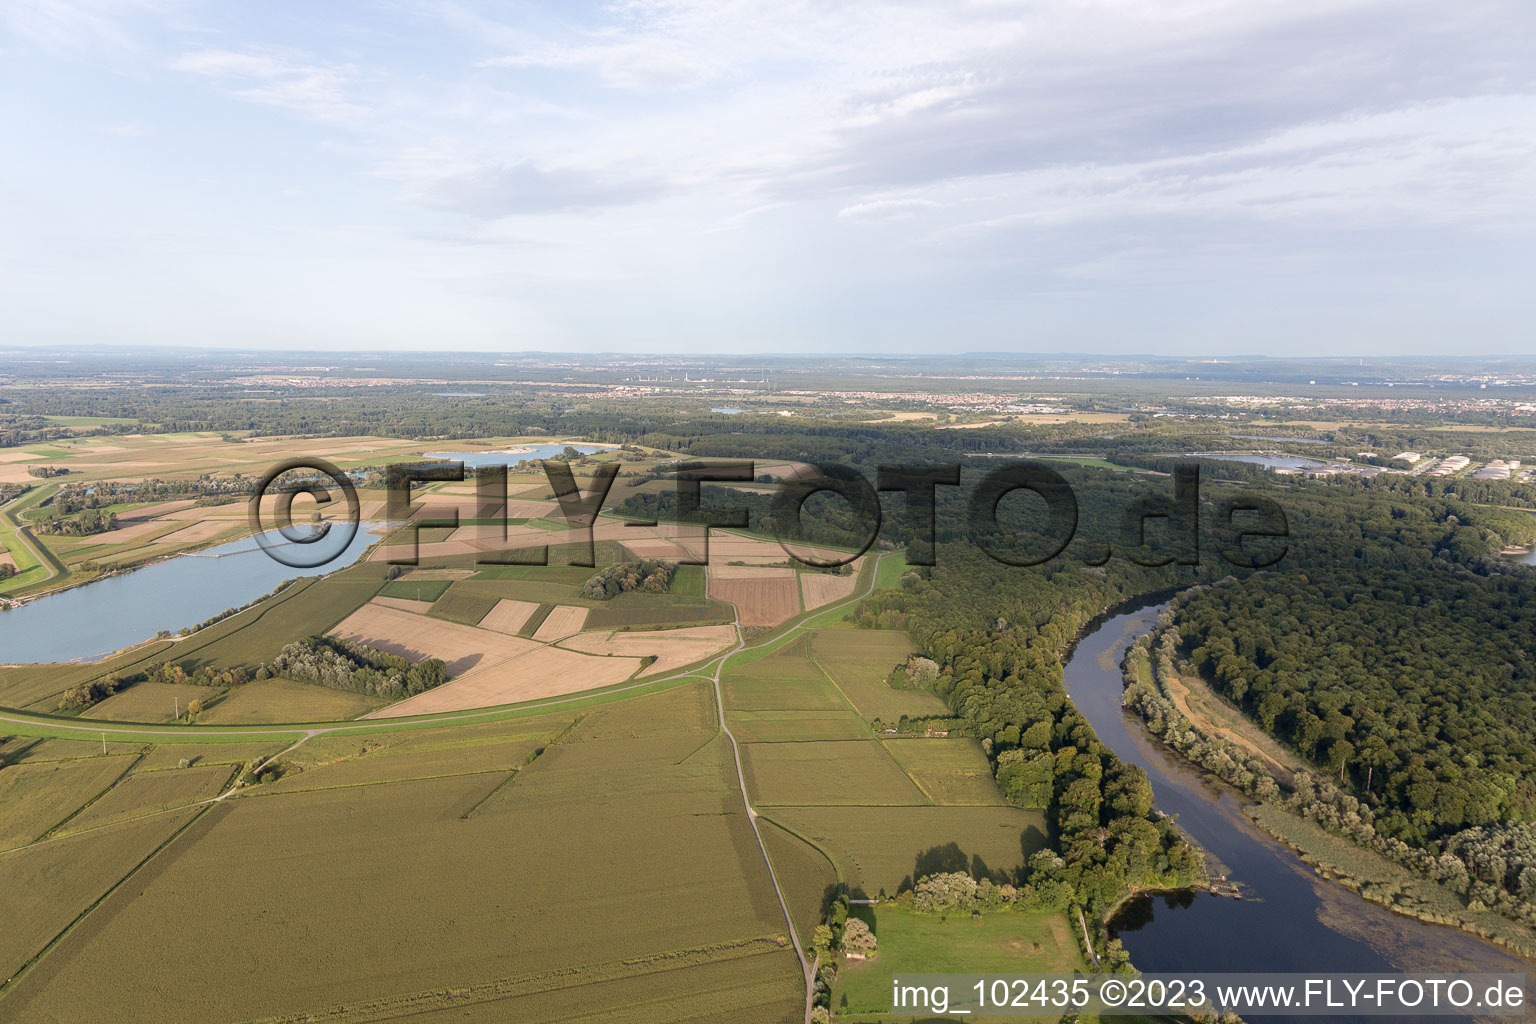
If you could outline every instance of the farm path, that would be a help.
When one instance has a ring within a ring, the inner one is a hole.
[[[739,744],[727,722],[721,684],[721,675],[730,658],[749,647],[741,632],[740,615],[737,611],[734,622],[738,638],[736,644],[719,658],[710,677],[714,688],[719,726],[731,743],[740,793],[753,831],[786,923],[791,941],[802,967],[806,985],[805,1021],[809,1024],[814,992],[814,964],[806,957],[784,895],[761,834],[757,812],[751,803],[745,779]],[[872,593],[878,577],[879,563],[884,554],[875,557],[866,588],[837,604],[861,599]],[[806,616],[793,627],[771,641],[776,643],[805,629],[814,616]]]

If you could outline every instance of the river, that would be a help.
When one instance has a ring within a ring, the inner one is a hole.
[[[1426,924],[1396,914],[1314,874],[1298,857],[1262,832],[1240,812],[1246,798],[1156,742],[1134,714],[1121,706],[1121,659],[1136,637],[1151,628],[1166,601],[1111,615],[1080,641],[1065,668],[1065,685],[1076,707],[1088,718],[1101,740],[1124,760],[1146,770],[1159,809],[1176,816],[1179,824],[1211,857],[1214,869],[1241,883],[1246,897],[1240,901],[1207,893],[1185,893],[1136,898],[1110,923],[1140,969],[1151,972],[1364,972],[1433,971],[1530,973],[1536,981],[1532,963],[1452,928]],[[1292,1019],[1265,1015],[1263,1022]]]

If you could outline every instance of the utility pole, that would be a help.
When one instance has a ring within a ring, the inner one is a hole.
[[[179,713],[179,695],[173,694],[173,706],[174,714],[173,721],[179,721],[180,714]]]
[[[101,736],[103,754],[107,754],[107,747],[105,733],[103,732]]]

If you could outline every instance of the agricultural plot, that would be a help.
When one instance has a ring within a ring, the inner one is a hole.
[[[433,604],[429,613],[433,616],[468,625],[478,625],[481,621],[497,604],[496,598],[481,595],[460,590],[456,584]]]
[[[150,771],[136,770],[68,821],[57,831],[61,834],[75,833],[149,814],[185,806],[217,796],[233,781],[234,768],[229,765],[206,765]]]
[[[222,725],[345,721],[356,718],[385,704],[385,699],[332,689],[315,684],[280,678],[272,678],[251,682],[235,688],[197,717],[197,725]]]
[[[1064,914],[998,912],[973,920],[967,915],[923,914],[893,906],[856,907],[852,913],[869,924],[879,943],[879,955],[872,961],[845,964],[834,989],[834,1004],[841,1006],[846,997],[848,1014],[878,1014],[879,1021],[889,1019],[893,973],[948,972],[1015,974],[1025,972],[1063,974],[1086,970],[1069,922]]]
[[[801,612],[798,581],[791,570],[788,575],[775,573],[771,568],[763,570],[774,575],[751,578],[736,577],[725,579],[719,578],[712,566],[707,590],[710,597],[736,606],[742,625],[770,627],[776,626]]]
[[[328,577],[301,581],[247,612],[218,623],[175,645],[176,660],[189,670],[204,663],[224,667],[241,666],[252,668],[274,659],[284,645],[310,635],[327,631],[368,602],[379,587],[379,568],[362,563]]]
[[[743,744],[743,761],[753,805],[922,805],[930,802],[878,743],[873,740],[793,742]]]
[[[180,684],[158,683],[145,681],[137,683],[88,709],[81,717],[109,721],[165,722],[174,721],[178,713],[185,715],[190,701],[197,700],[207,702],[223,692],[219,688]]]
[[[804,740],[856,740],[869,738],[872,732],[862,718],[852,711],[795,711],[791,710],[739,711],[731,710],[727,716],[728,724],[738,740],[747,743]]]
[[[430,604],[438,600],[449,588],[451,581],[440,579],[428,579],[412,578],[416,574],[412,576],[387,582],[378,592],[380,597],[397,598]]]
[[[88,908],[199,812],[189,809],[0,855],[0,890],[6,898],[6,928],[0,928],[0,977],[10,978]],[[8,998],[0,994],[0,1015],[9,1014]]]
[[[803,942],[809,943],[816,926],[824,921],[824,912],[836,891],[837,878],[834,866],[821,851],[770,821],[762,820],[759,827],[777,878],[785,894],[791,917]]]
[[[884,745],[896,761],[936,803],[948,805],[1003,805],[1005,801],[995,783],[989,763],[978,742],[968,738],[939,738],[895,739],[885,738]]]
[[[217,764],[236,765],[263,760],[289,745],[289,741],[255,741],[253,742],[221,743],[197,742],[158,744],[148,748],[135,771],[145,772],[178,767],[183,759],[193,766]]]
[[[842,576],[812,571],[804,572],[799,575],[802,601],[806,610],[814,609],[853,596],[858,580],[858,572],[862,564],[862,558],[852,563],[854,572],[850,575]]]
[[[866,719],[879,718],[887,722],[897,722],[901,716],[942,716],[948,714],[945,703],[933,693],[921,690],[895,690],[887,682],[893,669],[903,663],[915,648],[905,633],[882,630],[834,630],[818,629],[811,633],[810,649],[817,664],[831,677],[846,696]]]
[[[656,594],[635,591],[621,594],[605,602],[596,602],[589,612],[586,622],[587,629],[635,629],[662,628],[679,625],[696,625],[712,623],[730,623],[733,619],[733,610],[730,605],[718,601],[676,593]]]
[[[1043,813],[1008,807],[842,807],[777,807],[764,813],[815,843],[836,862],[849,886],[873,897],[882,892],[893,895],[922,876],[944,871],[968,871],[1000,881],[1016,881],[1029,855],[1048,846]]]
[[[735,789],[728,746],[707,723],[708,689],[701,685],[609,705],[592,712],[511,780],[499,773],[283,793],[284,779],[210,809],[136,875],[132,888],[114,893],[3,996],[6,1019],[20,1023],[111,1018],[116,1021],[292,1019],[348,1006],[364,1017],[434,1020],[439,1010],[456,1020],[559,1019],[562,1014],[642,1024],[661,1008],[676,1008],[680,1019],[713,1019],[721,1009],[676,986],[689,978],[753,1020],[789,1024],[803,1016],[803,990],[768,876]],[[170,965],[198,964],[198,985],[168,984]],[[240,957],[207,957],[208,949],[242,949]],[[284,934],[283,942],[250,942],[251,934]],[[642,991],[661,1001],[634,1005]],[[411,753],[364,755],[410,760]]]
[[[539,607],[538,603],[509,599],[499,599],[489,612],[478,623],[482,627],[513,635],[519,634],[532,615]]]
[[[733,659],[728,666],[722,680],[726,708],[735,711],[797,710],[806,711],[844,711],[849,707],[818,667],[807,656],[807,639],[798,637],[769,654],[741,663]]]
[[[565,605],[557,605],[549,611],[533,634],[533,639],[542,642],[554,641],[578,632],[582,629],[588,614],[588,609],[584,607]]]
[[[534,645],[533,649],[511,658],[491,660],[445,684],[372,713],[367,718],[389,718],[516,703],[610,686],[628,680],[641,666],[640,658],[596,657],[549,646]]]
[[[42,837],[87,803],[105,792],[134,764],[137,755],[109,755],[54,762],[25,762],[0,769],[0,806],[7,810],[0,822],[0,850],[21,846]]]
[[[384,607],[392,608],[417,614],[426,614],[433,606],[433,602],[387,596],[377,596],[371,599],[371,603]]]
[[[561,641],[561,647],[590,654],[654,657],[655,661],[640,673],[641,678],[672,672],[721,652],[736,642],[736,631],[732,626],[718,625],[664,630],[621,632],[582,632]]]
[[[476,668],[483,668],[531,651],[537,646],[531,641],[490,630],[485,630],[401,611],[370,602],[329,631],[332,635],[404,657],[413,662],[436,656],[445,662],[450,676],[458,676]]]
[[[708,575],[710,579],[716,581],[788,579],[797,575],[794,568],[785,566],[738,565],[731,564],[717,564],[709,566]]]

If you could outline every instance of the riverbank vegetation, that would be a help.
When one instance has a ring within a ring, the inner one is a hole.
[[[1158,629],[1137,639],[1124,663],[1125,703],[1143,717],[1152,733],[1196,764],[1257,800],[1249,816],[1328,877],[1393,910],[1431,923],[1451,924],[1527,955],[1536,955],[1536,914],[1518,890],[1531,853],[1527,829],[1519,825],[1457,833],[1454,842],[1416,847],[1383,831],[1372,806],[1336,784],[1336,780],[1299,770],[1284,787],[1277,780],[1273,762],[1191,720],[1179,707],[1171,687],[1178,674],[1179,631],[1173,626],[1175,610],[1163,613]],[[1175,606],[1201,600],[1198,591]]]

